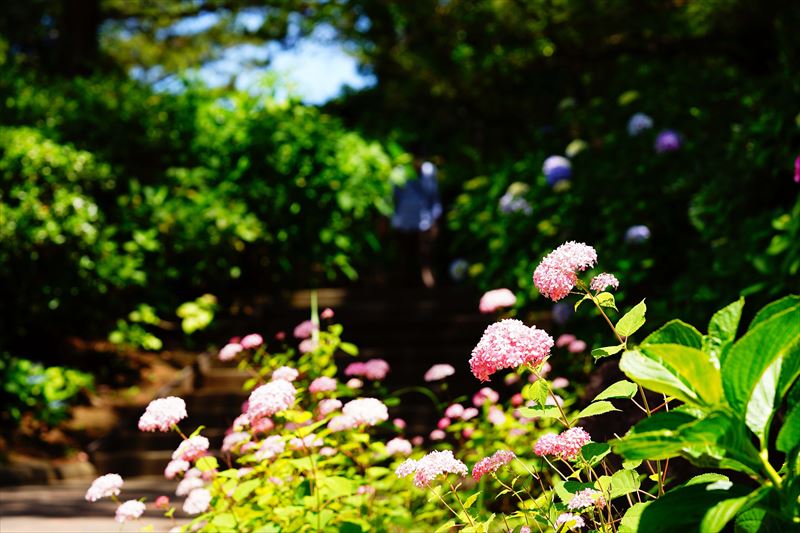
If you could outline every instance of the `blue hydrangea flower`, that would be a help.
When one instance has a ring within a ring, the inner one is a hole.
[[[636,113],[628,120],[627,130],[630,136],[636,136],[653,127],[653,119],[644,113]]]
[[[634,225],[627,229],[625,236],[625,242],[632,244],[640,244],[645,242],[650,239],[651,233],[649,229],[646,225]]]
[[[449,273],[451,277],[454,281],[459,282],[464,280],[468,271],[469,265],[468,261],[462,258],[457,258],[450,263],[449,269]]]
[[[658,135],[655,142],[655,151],[660,154],[676,151],[680,149],[682,143],[680,134],[673,130],[663,130]]]
[[[554,304],[551,311],[552,315],[552,320],[558,325],[563,325],[567,323],[574,313],[574,309],[573,305],[567,302],[561,302]]]
[[[568,180],[571,178],[571,164],[569,160],[563,156],[553,155],[546,159],[543,165],[543,172],[549,185],[552,186],[561,181]]]

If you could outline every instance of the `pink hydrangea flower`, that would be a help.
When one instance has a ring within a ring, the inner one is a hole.
[[[285,442],[281,436],[273,435],[274,436],[267,437],[261,444],[255,454],[256,459],[260,461],[271,459],[282,453],[285,449]]]
[[[481,459],[473,468],[472,475],[475,480],[478,481],[485,475],[493,473],[499,469],[499,468],[508,464],[516,458],[516,456],[513,452],[506,450],[499,450],[492,455],[492,456]]]
[[[301,353],[308,353],[314,351],[318,346],[318,342],[311,338],[309,338],[300,342],[298,348]]]
[[[418,461],[411,459],[407,459],[396,468],[395,473],[398,478],[403,478],[413,474],[416,470],[417,465]]]
[[[340,400],[336,399],[324,399],[318,403],[318,407],[319,413],[322,418],[333,412],[341,408],[343,404]]]
[[[246,432],[234,432],[229,434],[224,437],[221,449],[223,452],[234,451],[237,447],[246,442],[250,440],[250,434]]]
[[[546,256],[534,271],[533,280],[535,285],[542,295],[554,301],[560,300],[567,296],[577,282],[577,273],[593,266],[597,260],[597,255],[594,248],[583,243],[570,241],[563,244]]]
[[[586,431],[579,427],[573,427],[558,435],[552,434],[546,434],[539,438],[534,447],[534,453],[539,456],[550,455],[556,456],[565,460],[573,460],[578,456],[583,446],[591,441],[591,437]]]
[[[554,345],[558,348],[562,348],[577,340],[574,334],[563,334],[558,337]]]
[[[499,394],[494,390],[488,387],[483,387],[473,396],[472,401],[474,406],[479,407],[488,402],[490,404],[496,403],[499,399]]]
[[[557,377],[552,380],[551,385],[552,389],[561,389],[567,387],[570,383],[568,379],[563,377]]]
[[[436,441],[445,439],[446,435],[446,434],[443,430],[439,429],[436,429],[432,430],[429,436],[430,440]]]
[[[397,418],[393,420],[393,424],[396,429],[401,430],[401,431],[405,429],[407,424],[406,424],[405,420],[404,420],[400,418]]]
[[[436,364],[429,368],[424,375],[424,381],[429,382],[436,381],[444,379],[454,374],[455,370],[453,366],[448,364]]]
[[[191,466],[189,462],[185,460],[181,459],[174,459],[169,462],[165,468],[164,473],[164,477],[167,479],[173,479],[179,474],[186,472]]]
[[[250,425],[250,420],[246,413],[243,413],[238,416],[233,422],[230,429],[233,431],[240,431]]]
[[[317,378],[313,380],[309,386],[309,392],[313,393],[317,393],[335,391],[337,386],[337,380],[333,378],[325,376]]]
[[[567,350],[571,353],[582,353],[586,351],[588,345],[584,341],[580,340],[575,340],[568,345]]]
[[[266,433],[272,430],[276,426],[270,417],[262,417],[251,421],[251,430],[254,434],[257,433]]]
[[[204,481],[199,477],[189,477],[187,471],[187,475],[182,479],[176,488],[176,496],[187,496],[193,489],[204,487]]]
[[[305,320],[299,324],[295,327],[293,333],[295,338],[302,339],[306,339],[312,335],[317,328],[311,320]]]
[[[136,520],[142,515],[145,509],[145,504],[137,500],[128,500],[118,506],[115,515],[115,520],[120,523],[123,523],[130,520]]]
[[[362,388],[364,384],[363,381],[357,378],[352,378],[346,382],[346,386],[349,388],[354,389],[358,389]]]
[[[260,386],[251,393],[248,400],[248,409],[247,413],[251,420],[254,420],[266,416],[270,416],[290,408],[294,404],[295,398],[296,390],[290,382],[283,380],[276,380]]]
[[[474,432],[474,428],[470,427],[467,427],[462,430],[462,436],[466,439],[470,439],[472,436]]]
[[[495,426],[499,426],[505,423],[506,419],[506,416],[502,409],[496,406],[492,406],[489,410],[487,417],[490,423]]]
[[[446,417],[442,417],[437,423],[437,428],[443,430],[450,426],[451,422],[450,418]]]
[[[319,316],[323,319],[330,319],[334,317],[334,311],[330,308],[325,308]]]
[[[147,407],[145,412],[141,417],[138,423],[139,429],[143,431],[157,431],[166,432],[170,430],[172,426],[188,416],[184,400],[177,397],[171,396],[166,398],[158,399],[151,401]]]
[[[373,426],[388,419],[388,411],[386,405],[379,400],[374,398],[361,398],[352,400],[345,405],[342,410],[344,415],[350,417],[354,420],[356,425],[366,425]]]
[[[448,450],[444,451],[434,451],[429,453],[414,464],[403,468],[405,463],[398,468],[396,473],[403,469],[401,473],[408,472],[408,474],[397,476],[400,477],[410,474],[409,470],[413,468],[414,476],[414,485],[420,488],[426,488],[437,477],[441,475],[450,473],[462,476],[468,475],[468,470],[465,464],[454,457],[452,451]]]
[[[289,444],[290,449],[296,451],[303,450],[307,450],[314,448],[321,447],[323,444],[323,440],[318,437],[313,433],[312,433],[302,438],[296,437],[290,439]]]
[[[228,361],[232,359],[243,350],[242,344],[236,343],[228,343],[221,349],[218,355],[219,360],[224,361]]]
[[[281,366],[272,373],[272,380],[283,380],[291,382],[295,380],[299,376],[299,372],[295,369],[287,366]]]
[[[514,384],[520,381],[520,376],[517,374],[512,372],[505,375],[504,379],[504,383],[509,386]]]
[[[464,412],[464,407],[460,404],[451,404],[445,411],[445,416],[449,418],[461,418]]]
[[[328,446],[324,446],[326,447],[322,447],[319,451],[319,454],[326,457],[330,457],[336,455],[337,453],[336,449],[332,447]]]
[[[120,494],[123,484],[123,480],[121,476],[117,474],[111,473],[99,477],[94,480],[84,496],[87,501],[94,502],[102,498],[116,496]]]
[[[157,509],[164,510],[168,509],[170,505],[170,500],[168,496],[164,495],[160,495],[155,500],[154,504]]]
[[[357,490],[357,494],[362,495],[373,495],[376,493],[376,489],[372,486],[368,485],[361,485],[363,486],[359,486]]]
[[[569,510],[578,510],[590,507],[603,507],[606,503],[604,496],[601,492],[591,488],[587,488],[575,493],[568,503],[567,506]]]
[[[518,533],[532,533],[532,531],[530,527],[526,525],[525,525],[520,528],[520,532]]]
[[[209,447],[209,440],[205,437],[199,435],[183,440],[178,447],[173,453],[172,458],[174,460],[182,460],[191,462],[205,455]]]
[[[245,349],[249,349],[256,348],[262,345],[264,341],[262,336],[256,333],[252,333],[245,336],[240,342],[241,346]]]
[[[472,372],[479,380],[486,381],[495,371],[506,368],[514,368],[527,364],[534,366],[541,364],[549,355],[554,343],[552,337],[542,330],[527,326],[517,319],[506,319],[487,327],[477,346],[473,349],[470,364]]]
[[[481,297],[479,305],[480,312],[485,314],[492,313],[504,307],[510,307],[516,304],[517,299],[513,292],[506,288],[500,288],[502,289],[491,290],[487,292]]]
[[[365,370],[364,377],[371,380],[384,380],[390,369],[390,365],[384,359],[370,359],[365,364]]]
[[[519,407],[520,406],[524,403],[524,399],[521,393],[517,393],[512,396],[511,400],[511,404],[515,407]]]
[[[619,281],[613,274],[607,273],[601,273],[593,278],[590,283],[590,290],[598,292],[604,291],[608,287],[612,287],[613,289],[617,289],[619,285]]]
[[[365,374],[366,368],[365,362],[353,362],[348,365],[345,369],[344,374],[347,376],[362,376]]]
[[[202,514],[208,510],[211,500],[211,494],[207,489],[201,488],[196,488],[190,492],[183,505],[183,511],[190,515]]]
[[[417,435],[411,439],[412,444],[415,446],[421,446],[424,442],[424,437],[420,435]]]
[[[581,516],[570,513],[563,513],[556,518],[555,526],[556,530],[558,530],[563,526],[570,531],[574,531],[585,527],[585,521]]]
[[[351,417],[343,415],[337,415],[330,420],[327,425],[328,429],[333,432],[339,432],[348,430],[356,427],[355,420]]]
[[[407,456],[411,454],[413,450],[411,442],[407,440],[402,438],[396,437],[387,442],[386,447],[386,452],[390,455],[402,455]]]
[[[461,416],[462,420],[466,421],[476,417],[480,413],[477,409],[473,407],[468,407],[470,408],[466,408]]]

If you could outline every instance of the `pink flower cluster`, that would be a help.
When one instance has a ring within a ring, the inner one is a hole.
[[[561,245],[545,257],[535,270],[533,276],[534,283],[542,295],[554,301],[560,300],[567,296],[577,282],[577,273],[595,265],[597,258],[597,254],[594,248],[583,243],[570,241]]]
[[[619,281],[613,274],[607,273],[601,273],[593,278],[590,283],[590,290],[598,292],[604,291],[608,287],[612,287],[613,289],[617,289],[619,285]]]
[[[165,468],[164,473],[164,477],[168,479],[174,479],[178,474],[182,474],[188,470],[191,466],[189,462],[185,460],[181,459],[174,459],[169,462]]]
[[[211,501],[211,494],[207,489],[201,488],[196,488],[190,492],[183,505],[183,511],[189,515],[193,515],[203,513],[208,509]]]
[[[569,510],[578,510],[590,507],[602,507],[606,505],[606,500],[601,492],[591,488],[587,488],[575,493],[568,503],[567,506]]]
[[[273,415],[284,410],[288,409],[293,405],[295,400],[296,390],[290,382],[283,380],[276,380],[261,386],[254,390],[249,396],[247,414],[251,420]]]
[[[429,368],[424,375],[424,380],[427,382],[438,381],[446,378],[454,374],[455,370],[453,366],[448,364],[436,364]]]
[[[220,350],[218,354],[218,358],[222,361],[227,361],[231,360],[239,353],[243,351],[243,346],[238,343],[228,343]]]
[[[563,513],[558,516],[555,522],[555,527],[556,531],[560,531],[561,526],[565,527],[564,531],[573,531],[585,527],[585,521],[581,516],[570,513]]]
[[[120,475],[111,473],[99,477],[94,480],[84,496],[87,501],[94,502],[102,498],[116,496],[120,494],[123,483],[123,479]]]
[[[282,366],[273,371],[272,378],[273,380],[277,380],[294,381],[299,376],[299,372],[295,369],[287,366]]]
[[[130,520],[136,520],[142,515],[145,509],[145,504],[137,500],[128,500],[118,506],[115,515],[115,520],[120,523],[123,523]]]
[[[256,333],[251,333],[242,338],[240,342],[242,348],[247,349],[252,349],[260,346],[264,343],[262,336]]]
[[[444,451],[434,451],[429,453],[418,461],[409,459],[399,465],[395,472],[398,477],[402,478],[414,473],[414,485],[420,488],[427,487],[434,479],[440,475],[450,473],[456,474],[462,476],[468,475],[468,470],[465,464],[454,457],[452,451],[446,450]]]
[[[341,408],[343,404],[340,400],[336,399],[324,399],[318,403],[318,407],[319,413],[321,417],[325,417],[332,412],[337,410]]]
[[[180,444],[177,449],[173,452],[172,459],[175,460],[181,460],[191,462],[207,454],[209,446],[209,440],[205,437],[197,435],[184,440]]]
[[[577,339],[573,334],[563,334],[559,336],[556,342],[556,347],[561,348],[566,347],[570,353],[581,353],[587,350],[587,345],[584,341]]]
[[[318,437],[313,433],[312,433],[302,438],[296,437],[290,439],[289,444],[290,449],[297,451],[320,447],[324,444],[322,439]]]
[[[306,339],[312,335],[318,328],[311,320],[305,320],[299,324],[295,327],[293,333],[295,338],[302,339]]]
[[[573,460],[578,456],[583,446],[591,441],[591,437],[586,431],[579,427],[573,427],[558,435],[552,434],[548,434],[541,436],[534,446],[534,453],[539,456],[550,455],[556,456],[565,460]]]
[[[483,387],[477,392],[473,395],[472,400],[474,407],[480,407],[486,403],[492,404],[496,403],[499,399],[499,395],[496,391],[489,387]]]
[[[317,378],[313,380],[309,386],[309,392],[314,393],[326,392],[335,391],[337,386],[337,380],[333,378],[325,376]]]
[[[273,435],[274,436],[267,437],[261,444],[255,454],[255,458],[260,461],[271,459],[280,454],[285,450],[285,442],[281,436]]]
[[[470,364],[472,372],[478,380],[485,381],[496,371],[506,368],[515,368],[525,364],[537,366],[547,358],[554,343],[552,337],[542,330],[538,329],[534,326],[529,327],[517,319],[505,319],[487,327],[477,346],[473,349]]]
[[[390,369],[389,365],[384,359],[371,359],[365,362],[357,362],[349,364],[346,368],[344,372],[346,376],[355,376],[364,377],[371,380],[381,380],[385,378]]]
[[[492,313],[502,308],[510,307],[516,304],[517,299],[513,292],[506,288],[487,291],[481,298],[479,305],[480,312],[485,314]]]
[[[145,412],[141,417],[138,423],[139,429],[143,431],[157,431],[166,432],[170,430],[172,426],[188,416],[186,409],[186,405],[183,399],[172,396],[166,398],[158,399],[151,401],[147,407]]]
[[[472,476],[477,482],[485,475],[493,473],[503,466],[507,465],[516,458],[516,455],[512,452],[508,450],[499,450],[492,455],[493,456],[483,458],[473,467]]]
[[[237,431],[229,434],[224,437],[221,449],[224,452],[235,451],[237,447],[250,440],[250,434],[246,432]]]
[[[411,442],[407,440],[402,438],[396,437],[387,442],[386,447],[386,452],[390,455],[402,455],[406,456],[411,454],[413,449]]]
[[[386,405],[379,400],[374,398],[360,398],[351,401],[344,405],[342,410],[344,415],[353,419],[356,425],[366,425],[373,426],[388,419],[388,411]]]

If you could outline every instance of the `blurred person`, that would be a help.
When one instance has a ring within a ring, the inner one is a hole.
[[[403,273],[407,274],[419,267],[422,283],[428,288],[435,287],[435,278],[433,270],[433,262],[434,246],[438,231],[437,221],[442,213],[442,206],[439,197],[435,166],[432,162],[416,157],[413,162],[417,177],[394,189],[394,212],[391,222],[393,228],[400,232],[402,242],[401,253],[401,262],[405,267]],[[411,261],[416,257],[417,261]]]

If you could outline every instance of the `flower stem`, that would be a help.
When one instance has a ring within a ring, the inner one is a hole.
[[[452,491],[468,520],[473,529],[475,528],[475,525],[470,514],[469,514],[456,490],[453,486],[451,481],[449,485]]]

